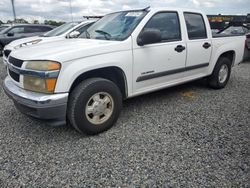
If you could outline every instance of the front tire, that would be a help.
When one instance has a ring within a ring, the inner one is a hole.
[[[80,132],[92,135],[98,134],[107,130],[113,126],[117,120],[119,116],[120,112],[122,108],[122,95],[119,89],[116,84],[111,81],[105,79],[99,78],[92,78],[86,80],[82,82],[74,89],[70,95],[69,99],[67,117],[73,127]]]
[[[3,49],[3,47],[0,43],[0,57],[4,56],[3,55],[3,51],[2,53]]]
[[[227,57],[223,57],[219,59],[216,65],[212,74],[208,79],[208,83],[211,88],[216,89],[220,89],[224,88],[227,84],[230,78],[231,72],[232,63],[231,63],[230,59],[226,58]]]

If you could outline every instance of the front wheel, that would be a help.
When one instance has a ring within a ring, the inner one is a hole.
[[[67,115],[70,122],[74,128],[80,132],[92,135],[100,133],[105,131],[112,127],[117,120],[119,116],[122,106],[122,95],[119,89],[116,84],[111,81],[105,79],[99,78],[92,78],[84,81],[77,86],[71,93],[69,98],[68,109]]]
[[[230,78],[231,72],[231,66],[232,66],[231,62],[228,58],[222,57],[224,58],[220,58],[217,63],[212,74],[208,79],[209,86],[215,89],[220,89],[224,88],[227,84]]]

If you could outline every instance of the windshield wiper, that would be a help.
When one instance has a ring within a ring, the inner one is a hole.
[[[113,36],[112,35],[105,31],[101,30],[95,30],[95,32],[102,34],[103,34],[106,40],[111,40],[109,39]]]

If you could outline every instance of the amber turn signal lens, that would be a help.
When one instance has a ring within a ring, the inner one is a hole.
[[[57,79],[53,78],[54,79],[46,79],[46,88],[48,92],[54,92],[54,91],[56,84]]]
[[[56,62],[49,61],[48,64],[48,70],[59,70],[60,68],[60,64]]]

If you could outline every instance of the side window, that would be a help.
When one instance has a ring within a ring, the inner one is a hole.
[[[25,33],[31,33],[42,32],[42,28],[41,30],[42,27],[31,26],[27,26],[26,28],[25,26]]]
[[[24,33],[24,27],[15,27],[11,29],[8,33],[12,33],[16,34],[20,33]]]
[[[158,13],[151,18],[144,28],[144,30],[151,29],[158,29],[161,33],[162,41],[176,41],[181,40],[181,36],[180,25],[178,15],[176,12],[161,12],[163,13]]]
[[[199,39],[203,39],[207,38],[207,35],[205,23],[201,14],[191,13],[184,13],[185,20],[187,28],[188,34],[188,36],[190,40]]]

